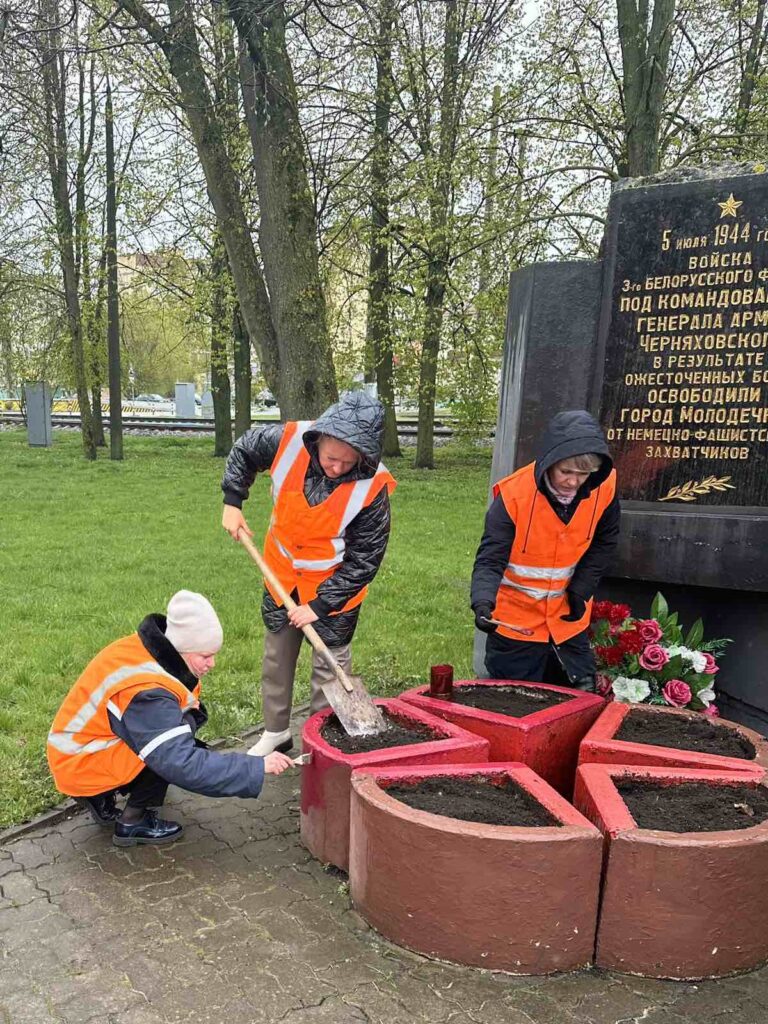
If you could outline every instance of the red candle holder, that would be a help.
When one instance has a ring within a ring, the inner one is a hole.
[[[435,699],[446,700],[450,700],[453,692],[453,676],[454,678],[453,666],[449,664],[431,666],[430,672],[430,685],[429,696]]]

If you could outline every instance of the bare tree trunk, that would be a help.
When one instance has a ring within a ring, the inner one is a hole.
[[[92,406],[94,443],[99,447],[105,446],[105,439],[101,403],[102,355],[102,340],[98,331],[92,291],[90,259],[90,228],[86,197],[86,171],[92,150],[95,132],[96,116],[95,90],[93,64],[91,63],[89,78],[89,115],[86,121],[85,98],[86,70],[82,60],[78,57],[78,112],[79,134],[77,163],[75,173],[75,256],[81,295],[81,325],[85,357],[87,362]]]
[[[14,356],[10,330],[10,324],[6,330],[5,316],[0,321],[0,374],[4,387],[10,392],[15,386],[14,372]],[[5,312],[3,308],[7,297],[12,292],[12,285],[3,283],[3,266],[0,262],[0,315]]]
[[[280,407],[284,417],[315,416],[338,397],[326,317],[326,306],[319,274],[316,213],[306,168],[306,156],[298,116],[296,88],[285,40],[285,12],[282,0],[229,0],[229,12],[247,49],[240,59],[243,97],[251,139],[261,218],[259,240],[280,353]]]
[[[750,156],[749,147],[746,137],[750,116],[755,87],[760,73],[760,68],[766,40],[765,19],[766,0],[758,0],[755,18],[750,31],[749,44],[741,75],[738,101],[734,125],[736,139],[734,148],[736,156]]]
[[[226,127],[226,140],[228,152],[233,162],[243,155],[239,152],[241,141],[245,150],[248,144],[241,130],[241,94],[239,74],[238,42],[234,25],[217,0],[212,0],[212,16],[216,27],[214,52],[216,65],[214,88],[220,118]],[[241,436],[250,426],[251,394],[251,363],[250,340],[240,308],[234,293],[234,288],[230,287],[231,330],[233,374],[235,395],[234,410],[235,438]],[[228,282],[232,283],[231,268],[227,265]]]
[[[440,141],[435,182],[430,199],[430,223],[428,245],[430,257],[427,269],[424,325],[420,365],[418,425],[415,466],[422,468],[434,468],[434,419],[437,367],[442,329],[444,297],[448,279],[448,267],[450,255],[449,220],[451,204],[451,171],[457,135],[456,96],[458,77],[459,34],[457,0],[446,0],[443,57],[443,76],[440,105]]]
[[[113,108],[110,82],[107,78],[106,89],[106,108],[105,112],[106,126],[106,232],[105,245],[107,284],[107,336],[110,419],[110,455],[112,460],[123,460],[123,439],[120,348],[119,339],[119,308],[117,266],[116,186],[114,148]]]
[[[389,204],[391,165],[389,127],[393,92],[392,63],[394,0],[381,0],[379,31],[375,54],[377,75],[373,142],[371,164],[371,230],[369,264],[369,292],[366,334],[366,346],[372,358],[378,396],[384,408],[383,456],[388,457],[401,455],[397,431],[393,374],[393,352],[390,317],[391,282],[390,277]]]
[[[40,0],[41,17],[45,27],[40,36],[45,109],[45,146],[51,182],[56,220],[56,229],[76,389],[80,408],[82,441],[85,457],[92,460],[97,457],[83,343],[78,274],[74,248],[74,228],[68,188],[66,97],[66,70],[58,26],[60,19],[57,0]]]
[[[210,365],[211,387],[214,411],[215,456],[226,456],[232,447],[231,388],[228,367],[228,341],[231,331],[231,306],[230,279],[226,253],[218,231],[215,235],[211,264],[211,348]]]
[[[619,171],[621,176],[637,177],[653,174],[659,170],[659,140],[663,104],[667,86],[669,53],[672,39],[676,0],[617,0],[618,26],[622,53],[625,125],[625,156]],[[654,3],[649,27],[649,2]]]
[[[139,0],[116,0],[118,8],[128,12],[164,53],[180,90],[183,106],[205,177],[208,191],[226,249],[243,315],[250,335],[257,346],[264,375],[270,388],[280,395],[280,360],[267,292],[240,197],[237,179],[227,152],[221,126],[213,111],[197,40],[195,27],[188,0],[167,0],[171,21],[168,27],[156,20]]]
[[[493,222],[495,211],[496,192],[498,185],[497,167],[498,155],[499,121],[501,98],[501,87],[497,84],[493,91],[487,167],[485,178],[485,194],[483,207],[484,241],[481,249],[479,273],[478,291],[482,294],[487,293],[490,287],[491,274]]]
[[[237,302],[235,301],[232,318],[232,329],[234,357],[235,411],[235,436],[240,437],[251,425],[251,406],[252,384],[250,339]]]

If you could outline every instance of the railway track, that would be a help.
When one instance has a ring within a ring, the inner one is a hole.
[[[151,430],[173,432],[214,432],[214,420],[206,418],[180,419],[173,417],[147,416],[123,416],[123,430]],[[73,414],[53,414],[51,418],[52,428],[75,428],[80,426],[80,416]],[[417,424],[415,420],[398,420],[398,435],[405,437],[415,437],[417,433]],[[435,420],[434,436],[448,438],[453,436],[453,429],[443,421]],[[0,412],[0,421],[20,425],[24,423],[23,414],[16,412]],[[255,417],[252,423],[276,423],[274,418]],[[106,419],[105,427],[109,426]]]

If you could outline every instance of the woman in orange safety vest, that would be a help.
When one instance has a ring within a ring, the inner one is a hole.
[[[155,810],[163,804],[169,783],[208,796],[258,797],[265,773],[279,774],[293,763],[277,751],[266,758],[237,753],[224,754],[208,750],[194,735],[208,718],[200,697],[201,680],[213,666],[223,639],[221,624],[210,602],[203,595],[182,589],[170,599],[166,615],[148,614],[135,632],[110,644],[94,657],[68,692],[52,724],[47,743],[47,757],[58,790],[83,804],[97,823],[113,828],[113,844],[124,847],[140,844],[163,845],[181,837],[183,825],[159,818]],[[122,811],[116,801],[117,793],[128,794]]]
[[[383,430],[383,407],[365,392],[350,392],[315,420],[263,426],[249,430],[233,445],[222,482],[224,501],[222,526],[236,540],[241,529],[252,535],[241,509],[258,472],[271,473],[272,513],[264,544],[264,559],[299,606],[289,613],[267,583],[263,596],[262,615],[266,628],[261,682],[265,731],[251,751],[263,756],[273,750],[288,751],[293,742],[289,726],[295,669],[302,642],[301,627],[311,622],[344,670],[351,671],[350,645],[363,599],[381,564],[387,546],[390,527],[389,495],[397,485],[380,460]],[[312,651],[311,711],[327,706],[321,686],[334,678],[324,661]]]
[[[588,636],[592,598],[600,580],[611,563],[618,541],[620,509],[616,491],[616,475],[602,430],[589,412],[576,410],[558,414],[549,422],[536,460],[496,483],[472,574],[471,601],[477,627],[487,634],[485,662],[489,677],[533,681],[558,681],[549,674],[553,666],[561,681],[577,689],[595,691],[595,663]]]

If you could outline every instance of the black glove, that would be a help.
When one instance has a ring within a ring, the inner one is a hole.
[[[580,620],[584,615],[586,611],[586,603],[583,597],[572,590],[567,590],[566,593],[568,599],[569,609],[569,614],[560,617],[562,621],[569,622],[575,622]]]
[[[593,674],[569,681],[568,685],[572,688],[583,692],[592,693],[596,693],[596,676]]]
[[[207,723],[208,719],[208,715],[207,710],[201,701],[199,708],[191,708],[183,713],[183,720],[191,729],[193,735]]]
[[[497,628],[490,620],[493,614],[493,605],[489,602],[480,602],[474,608],[476,628],[485,633],[490,634],[495,632]]]

